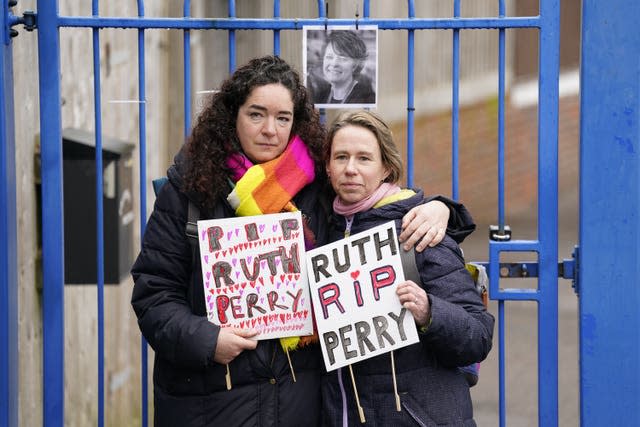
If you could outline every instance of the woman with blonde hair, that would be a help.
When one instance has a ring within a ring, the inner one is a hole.
[[[396,293],[401,304],[413,314],[418,331],[420,342],[394,351],[395,373],[393,369],[390,352],[352,364],[353,378],[348,370],[339,369],[328,373],[322,378],[323,425],[335,426],[358,425],[365,420],[384,426],[474,426],[472,403],[466,378],[458,368],[484,359],[491,348],[494,319],[487,311],[465,266],[462,254],[455,240],[447,235],[439,244],[421,253],[415,252],[415,259],[420,278],[418,283],[409,279],[399,284]],[[334,213],[328,235],[332,241],[392,221],[400,228],[403,214],[423,201],[423,192],[399,188],[397,183],[402,174],[402,162],[388,126],[375,114],[366,111],[345,112],[329,126],[325,155],[326,172],[336,195],[333,204]],[[394,386],[396,381],[400,404],[398,408]]]

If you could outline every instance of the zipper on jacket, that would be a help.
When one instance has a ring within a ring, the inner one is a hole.
[[[402,401],[401,405],[418,424],[422,427],[427,427],[427,425],[424,421],[419,418],[411,408]]]
[[[346,392],[345,392],[342,374],[342,368],[338,368],[337,372],[338,380],[340,391],[342,403],[342,427],[348,427],[348,412]]]

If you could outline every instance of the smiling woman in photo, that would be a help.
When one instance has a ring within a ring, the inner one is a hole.
[[[312,93],[312,99],[315,104],[376,104],[376,95],[371,79],[362,72],[368,57],[367,45],[355,31],[347,30],[335,30],[328,33],[322,59],[322,80],[313,82],[310,86]]]

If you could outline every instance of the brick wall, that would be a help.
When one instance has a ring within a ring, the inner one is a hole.
[[[493,99],[460,109],[459,115],[459,198],[470,209],[477,223],[497,223],[497,185],[498,103]],[[536,105],[524,108],[514,108],[506,101],[505,120],[505,200],[506,222],[509,223],[509,217],[537,211],[537,144],[538,122]],[[447,112],[431,116],[418,118],[415,123],[414,174],[414,184],[429,194],[439,193],[451,196],[452,191],[451,182],[451,113]],[[561,200],[565,193],[575,193],[578,183],[578,155],[579,103],[578,96],[561,97],[559,108],[559,194]],[[403,123],[393,125],[395,140],[403,149],[406,144],[406,127]]]

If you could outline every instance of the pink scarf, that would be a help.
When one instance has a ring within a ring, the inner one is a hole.
[[[315,179],[314,162],[304,142],[296,134],[281,155],[270,161],[254,165],[242,153],[234,153],[226,160],[226,164],[231,170],[232,178],[237,184],[228,199],[238,216],[246,216],[297,210],[290,200],[304,187]]]
[[[347,204],[342,201],[337,195],[335,198],[333,204],[333,208],[335,212],[346,217],[352,216],[356,213],[365,211],[370,209],[379,201],[384,198],[400,192],[401,188],[394,184],[386,183],[382,183],[372,194],[358,202]]]

